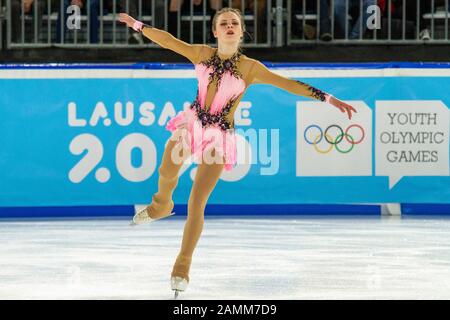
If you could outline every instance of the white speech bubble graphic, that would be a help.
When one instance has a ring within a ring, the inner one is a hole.
[[[403,176],[438,176],[449,175],[449,114],[448,109],[442,101],[380,101],[376,102],[376,176],[389,176],[389,189],[393,188]]]
[[[357,113],[352,113],[352,120],[348,119],[347,113],[343,113],[332,105],[322,102],[309,101],[305,102],[299,101],[297,105],[297,143],[296,176],[372,176],[372,111],[363,101],[345,101],[356,109]],[[325,140],[325,130],[327,135]]]

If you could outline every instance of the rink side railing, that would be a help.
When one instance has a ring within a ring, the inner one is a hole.
[[[68,47],[90,47],[94,48],[109,47],[153,47],[158,46],[148,41],[118,21],[118,12],[125,12],[149,25],[168,31],[178,38],[191,43],[214,43],[210,25],[214,11],[224,6],[231,5],[231,0],[218,0],[202,1],[202,5],[194,6],[192,0],[186,0],[180,8],[181,0],[158,0],[154,1],[132,0],[87,0],[79,12],[70,6],[68,0],[34,0],[32,8],[27,10],[19,4],[22,0],[4,0],[6,4],[7,48],[59,46]],[[244,41],[246,47],[270,47],[272,43],[272,30],[273,16],[272,0],[241,0],[238,8],[243,12],[247,30]],[[60,19],[61,12],[65,12],[67,19]],[[64,25],[63,20],[68,21],[69,25]],[[283,0],[273,0],[280,4]],[[42,11],[42,15],[37,14]]]
[[[247,30],[243,43],[243,47],[272,47],[285,45],[314,43],[321,44],[346,43],[357,44],[417,44],[421,43],[440,44],[449,42],[449,0],[402,0],[398,1],[388,0],[381,1],[371,0],[319,0],[315,1],[275,0],[206,0],[195,6],[192,0],[185,0],[181,7],[181,0],[85,0],[82,8],[69,6],[70,0],[34,0],[30,8],[25,8],[22,0],[0,0],[0,29],[6,26],[6,48],[33,48],[53,46],[82,48],[123,47],[153,47],[157,46],[118,21],[118,12],[126,12],[144,22],[172,33],[178,38],[191,43],[215,44],[211,31],[211,18],[216,10],[235,3],[244,14]],[[65,12],[66,18],[61,20],[61,12]],[[384,7],[373,4],[384,3]]]

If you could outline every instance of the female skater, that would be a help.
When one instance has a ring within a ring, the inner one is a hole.
[[[164,48],[172,50],[186,57],[194,64],[198,82],[197,97],[190,107],[180,112],[167,123],[166,129],[172,132],[172,136],[167,140],[159,169],[158,190],[152,197],[152,203],[133,217],[133,224],[142,224],[170,216],[173,208],[172,194],[178,182],[178,173],[185,159],[192,156],[200,160],[188,201],[188,214],[184,229],[181,248],[174,264],[171,275],[171,287],[175,294],[186,289],[189,281],[189,274],[193,253],[202,232],[204,221],[204,211],[207,201],[217,182],[223,169],[231,170],[236,162],[236,143],[233,116],[240,100],[249,86],[257,83],[274,85],[291,93],[327,102],[343,112],[347,112],[349,119],[356,110],[351,106],[320,90],[299,81],[287,78],[272,72],[260,62],[241,53],[240,46],[245,31],[244,20],[240,10],[226,7],[216,13],[212,21],[214,37],[218,39],[218,47],[214,48],[207,45],[197,44],[191,45],[176,38],[167,32],[142,23],[124,13],[120,13],[120,21]],[[209,129],[214,131],[214,139],[210,139]],[[207,161],[206,157],[213,157],[216,161]]]

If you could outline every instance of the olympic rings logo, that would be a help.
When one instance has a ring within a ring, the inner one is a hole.
[[[323,133],[322,128],[317,125],[313,124],[307,127],[304,131],[304,138],[307,143],[313,145],[316,151],[323,154],[329,153],[333,149],[333,145],[337,151],[341,153],[347,153],[351,151],[355,145],[360,143],[364,140],[365,132],[362,126],[358,124],[352,124],[347,127],[345,131],[338,125],[335,124],[329,125]],[[361,136],[357,142],[349,133],[349,130],[354,127],[359,128],[361,132]],[[319,132],[312,142],[307,137],[307,132],[313,128],[318,128]],[[329,147],[323,150],[319,149],[318,144],[324,137],[327,142],[331,145]],[[350,143],[350,146],[346,151],[337,146],[342,142],[344,138]],[[337,128],[340,132],[334,140],[328,132],[332,128]]]

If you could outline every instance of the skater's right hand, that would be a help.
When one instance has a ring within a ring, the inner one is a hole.
[[[119,21],[125,23],[128,27],[133,28],[134,24],[137,21],[126,13],[119,13]]]

